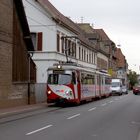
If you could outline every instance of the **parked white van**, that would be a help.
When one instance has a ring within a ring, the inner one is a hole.
[[[111,84],[111,94],[114,95],[114,94],[118,95],[122,95],[122,80],[120,79],[112,79]]]

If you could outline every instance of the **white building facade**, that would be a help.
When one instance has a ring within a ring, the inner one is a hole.
[[[37,83],[46,83],[47,81],[47,71],[48,67],[53,65],[54,63],[65,62],[67,61],[66,54],[67,53],[69,61],[76,62],[79,64],[96,69],[97,59],[97,55],[96,51],[89,46],[87,45],[89,44],[82,43],[82,40],[78,38],[78,33],[75,28],[76,24],[75,24],[60,13],[47,1],[43,4],[43,0],[23,0],[24,5],[27,18],[31,33],[35,49],[33,56],[33,59],[36,65],[37,73]],[[55,18],[55,14],[61,14],[57,16],[63,17],[62,18],[61,20],[57,22]],[[64,24],[60,23],[62,22],[66,22]],[[70,23],[72,25],[70,25],[66,23]],[[74,27],[69,27],[69,26],[73,26]]]

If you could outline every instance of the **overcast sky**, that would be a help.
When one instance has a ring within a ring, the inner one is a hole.
[[[140,64],[140,0],[49,0],[63,15],[69,17],[75,22],[81,22],[81,17],[83,17],[83,22],[93,24],[95,29],[102,28],[103,28],[106,33],[109,37],[110,39],[116,43],[116,45],[121,45],[120,47],[123,53],[126,57],[127,61],[129,65],[129,69],[131,69],[139,73],[140,75],[140,68],[139,70]]]

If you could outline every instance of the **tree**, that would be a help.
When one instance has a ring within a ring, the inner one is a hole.
[[[138,76],[136,72],[135,71],[131,71],[130,69],[128,76],[130,88],[132,89],[134,85],[138,83]]]

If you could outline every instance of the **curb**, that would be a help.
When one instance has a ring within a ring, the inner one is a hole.
[[[10,116],[19,114],[33,111],[43,108],[45,108],[45,106],[43,107],[44,106],[40,107],[42,106],[38,107],[39,106],[35,107],[28,107],[16,109],[12,108],[14,109],[9,111],[5,111],[1,113],[0,114],[0,119],[5,117],[9,117]],[[47,107],[47,106],[46,105],[46,107]]]
[[[13,108],[13,110],[2,112],[0,114],[0,124],[1,124],[17,120],[33,116],[37,115],[41,115],[39,114],[44,113],[60,109],[60,107],[47,107],[52,105],[45,104],[41,104],[39,105],[34,105],[31,107],[32,106],[28,106],[20,108],[16,109],[18,108]]]

